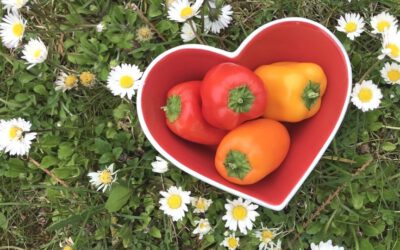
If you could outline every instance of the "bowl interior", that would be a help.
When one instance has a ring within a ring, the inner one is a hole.
[[[214,49],[192,48],[187,47],[179,49],[162,57],[150,70],[145,78],[145,84],[142,90],[141,99],[141,110],[149,135],[168,155],[163,155],[168,158],[172,158],[204,177],[244,194],[271,205],[280,205],[296,187],[303,177],[308,174],[314,160],[320,157],[327,145],[345,107],[350,81],[345,56],[337,43],[326,31],[311,23],[298,21],[286,21],[269,26],[258,32],[242,46],[240,52],[231,54]],[[201,80],[207,71],[216,64],[229,61],[243,65],[253,70],[261,65],[282,61],[313,62],[319,64],[324,70],[328,79],[328,87],[323,99],[320,111],[312,118],[296,124],[285,124],[289,130],[291,137],[291,147],[288,155],[283,163],[275,172],[256,184],[248,186],[241,186],[227,182],[216,171],[214,167],[214,160],[215,148],[203,146],[186,141],[173,134],[166,125],[164,114],[160,107],[164,106],[167,92],[171,87],[181,82],[192,80]]]

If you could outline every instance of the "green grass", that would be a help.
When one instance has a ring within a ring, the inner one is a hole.
[[[151,41],[139,43],[135,40],[137,28],[146,23],[136,13],[123,7],[122,1],[101,0],[95,1],[59,1],[39,0],[30,2],[31,10],[23,9],[23,16],[29,20],[24,40],[38,36],[48,45],[50,53],[46,62],[27,71],[19,49],[14,53],[0,46],[0,119],[22,117],[32,122],[34,129],[50,131],[40,133],[29,155],[67,183],[68,188],[58,184],[25,157],[11,157],[0,153],[0,249],[59,249],[58,243],[71,236],[78,249],[218,249],[225,230],[223,220],[225,199],[233,197],[202,182],[173,167],[162,177],[152,172],[150,165],[157,153],[146,139],[140,128],[132,103],[112,95],[104,86],[111,66],[124,62],[138,64],[142,70],[159,54],[182,43],[179,35],[180,25],[168,20],[159,0],[135,1],[143,12],[168,41],[164,42],[155,36]],[[286,208],[279,212],[259,208],[256,226],[283,227],[283,249],[308,249],[311,242],[332,239],[335,244],[358,250],[383,249],[400,249],[400,175],[399,168],[400,86],[386,86],[378,73],[384,62],[376,60],[381,46],[378,36],[365,32],[353,42],[335,30],[338,17],[346,12],[358,12],[368,20],[385,9],[395,16],[400,16],[400,6],[397,0],[353,0],[351,4],[344,0],[289,0],[277,1],[261,0],[257,1],[231,1],[234,11],[234,23],[219,36],[201,34],[202,38],[209,45],[233,51],[247,35],[264,23],[287,16],[303,16],[322,23],[335,33],[344,44],[352,61],[354,80],[369,79],[380,85],[384,93],[384,99],[380,109],[365,114],[351,106],[337,135],[325,154],[325,158],[338,157],[348,160],[322,160]],[[191,234],[198,216],[189,211],[182,222],[174,223],[159,210],[159,191],[169,185],[177,185],[197,196],[201,195],[214,201],[206,216],[214,227],[213,232],[200,241]],[[117,164],[119,183],[129,188],[121,191],[129,196],[114,213],[105,208],[108,194],[97,192],[88,184],[87,173],[114,162]],[[59,68],[67,68],[78,73],[88,70],[96,74],[99,83],[92,89],[82,88],[64,93],[55,92],[53,84]],[[304,224],[336,189],[342,186],[341,192],[311,221]],[[242,249],[255,249],[259,241],[251,234],[241,237]],[[94,28],[101,20],[108,26],[104,32],[98,34]],[[368,161],[372,161],[358,176],[351,176],[354,171]]]

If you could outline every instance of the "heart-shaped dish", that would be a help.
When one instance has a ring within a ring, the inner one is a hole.
[[[280,210],[284,208],[311,172],[320,159],[334,137],[344,117],[349,101],[351,90],[351,65],[345,50],[340,42],[329,30],[319,23],[303,18],[285,18],[268,23],[259,28],[249,35],[236,51],[230,52],[203,45],[184,45],[168,50],[156,58],[145,71],[143,78],[143,87],[139,90],[137,98],[137,110],[141,126],[145,134],[154,147],[167,159],[176,166],[195,177],[216,187],[273,210]],[[215,169],[214,164],[215,148],[203,146],[183,140],[171,132],[166,125],[164,113],[161,108],[165,104],[167,91],[173,86],[179,83],[191,80],[202,80],[206,72],[213,66],[223,62],[235,62],[253,70],[262,64],[270,64],[280,61],[315,62],[324,69],[328,79],[328,86],[322,102],[321,110],[313,117],[300,123],[285,124],[289,131],[292,143],[288,154],[282,165],[274,172],[256,184],[245,186],[241,186],[228,182],[219,175]]]

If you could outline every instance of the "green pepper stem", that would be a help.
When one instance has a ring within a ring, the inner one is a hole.
[[[304,89],[302,96],[302,97],[304,104],[308,110],[312,110],[311,109],[317,102],[321,95],[320,94],[320,84],[309,80],[308,83]]]
[[[243,113],[248,112],[251,108],[253,104],[255,97],[254,95],[246,84],[243,85],[232,89],[229,92],[228,107],[232,110],[237,113]]]
[[[168,97],[166,105],[160,108],[166,113],[166,114],[168,121],[172,123],[176,121],[179,117],[181,112],[181,100],[180,96],[176,95],[171,95],[173,96]]]
[[[237,150],[230,150],[227,155],[224,162],[224,165],[227,171],[228,175],[228,176],[238,178],[242,180],[243,179],[244,179],[251,170],[251,166],[247,158],[246,154],[243,153]]]

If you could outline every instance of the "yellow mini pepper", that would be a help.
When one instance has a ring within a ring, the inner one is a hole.
[[[264,65],[257,68],[254,72],[263,80],[267,93],[267,99],[264,117],[280,121],[293,122],[298,122],[311,117],[319,111],[321,104],[321,99],[325,92],[327,85],[327,78],[323,70],[319,65],[312,63],[284,62],[279,62],[268,65]]]

